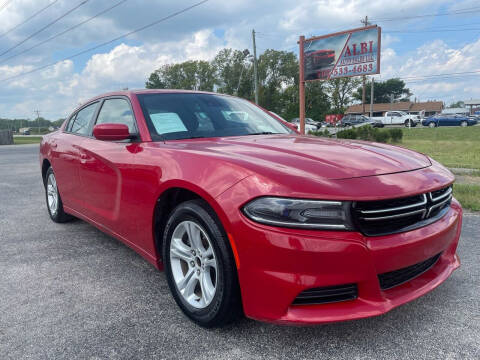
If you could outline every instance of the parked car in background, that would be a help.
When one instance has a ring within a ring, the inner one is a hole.
[[[310,118],[305,118],[305,132],[312,131],[317,131],[321,126],[321,124],[317,122]],[[292,118],[292,123],[296,124],[299,130],[300,128],[300,119],[298,118],[294,118],[293,120]]]
[[[414,127],[421,122],[420,116],[411,114],[401,111],[387,111],[384,116],[380,117],[373,117],[372,120],[377,120],[381,121],[385,125],[403,125],[406,127]]]
[[[294,123],[289,122],[282,117],[276,113],[272,111],[268,111],[271,115],[279,120],[285,125],[294,131],[298,133],[298,129],[297,125],[293,124]]]
[[[305,133],[312,132],[314,132],[318,130],[318,128],[316,125],[308,124],[310,123],[305,123]],[[292,123],[293,124],[296,126],[297,130],[300,130],[300,122],[298,119],[297,121],[293,120]]]
[[[463,127],[475,125],[479,122],[475,119],[471,118],[467,116],[456,114],[441,114],[433,116],[427,118],[422,121],[422,125],[430,127],[445,126],[461,126]]]
[[[318,128],[320,127],[320,122],[316,121],[311,118],[305,118],[305,123],[311,125],[312,125]],[[291,120],[293,121],[292,122],[300,123],[300,119],[299,118],[295,118]]]
[[[384,126],[382,122],[378,120],[374,120],[364,115],[352,114],[347,114],[340,120],[339,125],[340,126],[344,127],[353,126],[355,127],[365,125],[370,125],[374,127],[382,127]]]
[[[48,213],[53,222],[63,223],[77,216],[132,248],[159,270],[164,270],[168,286],[177,305],[191,320],[204,327],[221,326],[242,316],[285,324],[315,324],[358,319],[379,315],[428,293],[445,281],[460,264],[456,251],[461,232],[462,208],[453,196],[454,175],[439,163],[425,155],[400,147],[363,141],[330,139],[296,134],[262,108],[243,99],[221,94],[178,90],[138,90],[115,92],[92,98],[72,112],[59,131],[45,135],[40,146],[39,160]],[[152,291],[161,296],[161,285],[151,281]],[[65,247],[74,252],[72,239],[65,239]],[[453,297],[446,287],[439,294]],[[414,313],[413,305],[403,311]]]

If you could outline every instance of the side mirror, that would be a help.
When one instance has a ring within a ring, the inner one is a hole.
[[[110,141],[116,141],[128,139],[130,138],[129,130],[127,125],[123,124],[118,124],[107,123],[103,124],[95,125],[93,129],[93,134],[95,138],[99,140]]]

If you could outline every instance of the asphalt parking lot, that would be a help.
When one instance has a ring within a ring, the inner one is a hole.
[[[65,224],[55,224],[48,218],[37,157],[38,145],[0,146],[0,359],[104,359],[147,358],[186,359],[480,359],[480,215],[466,214],[459,250],[462,266],[444,284],[424,297],[377,318],[313,327],[289,327],[266,324],[246,319],[224,329],[206,330],[196,326],[181,314],[169,293],[165,276],[127,247],[80,220]]]

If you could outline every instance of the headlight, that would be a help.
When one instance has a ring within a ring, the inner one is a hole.
[[[353,226],[350,215],[351,202],[310,200],[270,197],[262,197],[251,201],[243,207],[244,214],[253,221],[274,226],[302,228],[317,229],[344,230],[353,230]]]

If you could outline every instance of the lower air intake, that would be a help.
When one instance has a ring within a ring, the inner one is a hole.
[[[389,289],[409,281],[425,272],[435,265],[439,258],[441,254],[438,254],[422,262],[415,264],[411,266],[390,272],[385,273],[378,275],[379,280],[381,289],[384,290]]]
[[[295,305],[303,305],[320,304],[353,300],[358,297],[358,290],[356,284],[347,284],[347,285],[313,288],[302,291],[296,298],[293,303]]]

